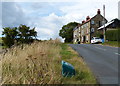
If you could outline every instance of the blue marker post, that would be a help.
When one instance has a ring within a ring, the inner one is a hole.
[[[102,43],[104,43],[104,37],[102,40]]]
[[[69,77],[67,76],[71,77],[71,76],[75,75],[75,71],[74,67],[70,64],[64,61],[62,61],[62,75],[65,77]]]

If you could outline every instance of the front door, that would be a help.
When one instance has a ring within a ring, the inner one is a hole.
[[[83,36],[83,41],[85,44],[86,38],[86,36]]]

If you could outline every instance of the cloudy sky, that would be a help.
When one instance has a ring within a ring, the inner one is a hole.
[[[33,0],[21,0],[21,2],[16,0],[2,0],[0,3],[0,34],[2,34],[2,27],[13,27],[21,25],[19,24],[24,24],[31,27],[31,28],[36,27],[36,31],[38,32],[38,38],[43,40],[46,39],[55,38],[59,38],[59,31],[63,25],[64,25],[70,22],[77,22],[81,23],[81,21],[86,19],[86,15],[87,16],[93,17],[97,13],[97,9],[101,9],[101,14],[103,14],[103,4],[105,4],[106,8],[106,18],[109,22],[111,19],[118,18],[118,1],[120,0]]]

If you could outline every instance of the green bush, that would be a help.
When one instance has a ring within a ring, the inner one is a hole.
[[[106,31],[106,39],[109,41],[120,41],[120,35],[119,37],[120,32],[120,28],[115,30],[110,30]]]

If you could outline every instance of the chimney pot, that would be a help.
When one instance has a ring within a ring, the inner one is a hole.
[[[88,15],[86,18],[86,21],[90,19],[90,17]]]
[[[97,14],[100,14],[100,9],[98,9]]]
[[[85,22],[83,19],[82,24]]]

